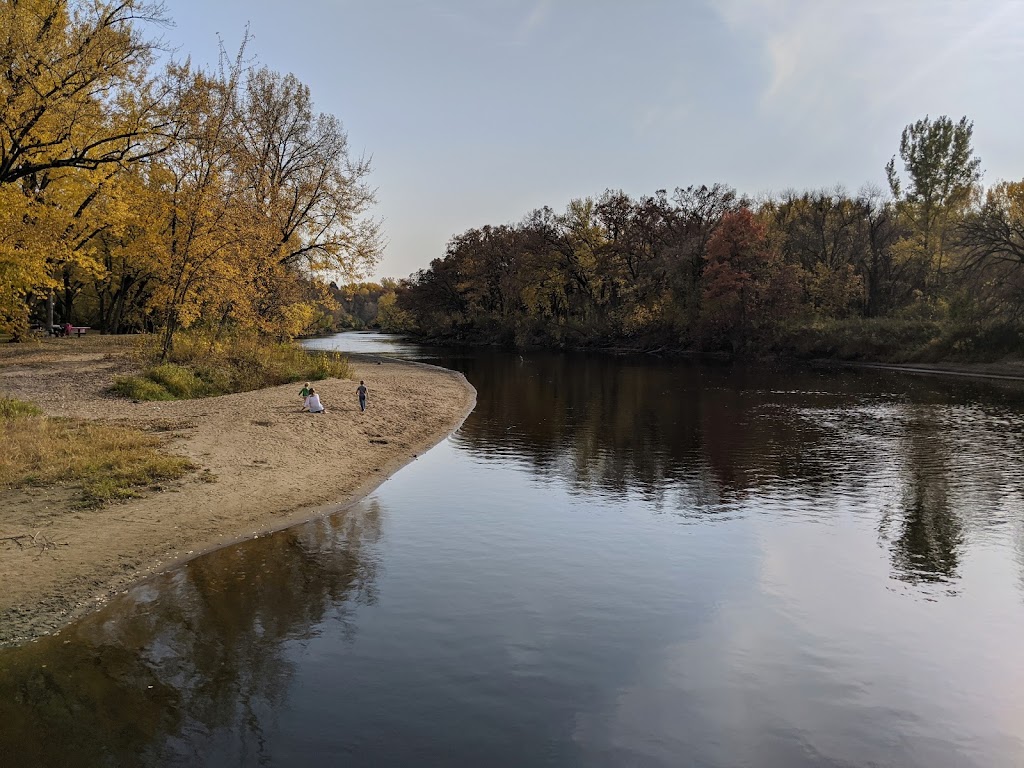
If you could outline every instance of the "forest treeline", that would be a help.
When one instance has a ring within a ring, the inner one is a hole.
[[[403,318],[396,312],[397,292],[400,287],[399,281],[385,277],[379,282],[353,282],[342,285],[330,283],[330,295],[334,302],[318,315],[318,322],[310,331],[323,333],[351,330],[382,329],[399,330],[409,324],[408,318]]]
[[[572,200],[561,213],[546,207],[532,211],[520,223],[473,228],[452,238],[443,257],[399,285],[392,328],[441,339],[523,346],[623,348],[912,359],[997,356],[1021,350],[1024,284],[1024,181],[981,187],[980,161],[972,146],[973,123],[944,117],[920,119],[903,130],[897,153],[886,168],[887,192],[871,187],[853,196],[843,190],[791,191],[754,200],[723,184],[662,190],[637,198],[609,189],[601,197]]]
[[[153,33],[168,21],[163,7],[138,0],[0,0],[0,253],[0,329],[20,339],[31,325],[70,322],[114,333],[159,331],[165,356],[179,330],[198,326],[216,333],[241,328],[284,339],[323,325],[333,305],[328,278],[351,280],[366,272],[377,260],[381,245],[378,223],[367,214],[375,196],[367,183],[369,161],[350,154],[346,135],[337,117],[316,112],[308,87],[293,76],[255,65],[242,49],[209,68],[169,57]]]

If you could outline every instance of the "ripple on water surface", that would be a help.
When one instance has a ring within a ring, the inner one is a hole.
[[[456,435],[397,474],[367,500],[331,518],[219,551],[144,585],[60,635],[0,656],[0,765],[401,765],[998,766],[1024,765],[1024,666],[1017,662],[1024,633],[1024,398],[1018,388],[881,373],[786,371],[621,358],[428,349],[367,333],[317,341],[315,345],[430,360],[462,370],[478,390],[478,407]]]

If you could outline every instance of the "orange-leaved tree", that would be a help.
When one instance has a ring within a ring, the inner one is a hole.
[[[701,324],[705,342],[740,349],[760,339],[762,333],[795,314],[800,302],[802,271],[798,266],[785,263],[769,239],[765,225],[746,207],[723,215],[720,224],[708,243],[702,293]]]

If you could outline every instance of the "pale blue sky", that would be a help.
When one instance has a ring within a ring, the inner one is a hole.
[[[884,165],[897,148],[902,126],[926,114],[968,115],[975,123],[975,148],[982,159],[986,182],[1024,178],[1024,102],[1019,98],[1024,67],[1024,0],[441,0],[168,0],[167,7],[176,24],[164,38],[203,64],[216,61],[217,32],[234,51],[248,22],[253,38],[249,52],[275,70],[293,73],[310,86],[318,109],[341,117],[354,152],[372,154],[378,205],[389,243],[376,275],[403,277],[441,255],[449,237],[470,227],[509,222],[544,204],[561,209],[571,199],[618,187],[634,195],[693,184],[724,182],[750,194],[842,184],[854,192],[866,183],[884,186]]]

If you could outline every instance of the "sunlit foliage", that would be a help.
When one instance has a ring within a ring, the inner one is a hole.
[[[210,70],[174,60],[154,72],[155,41],[145,35],[167,21],[163,8],[136,0],[0,0],[0,98],[6,105],[0,119],[0,328],[21,337],[31,321],[84,323],[109,332],[159,331],[166,357],[179,330],[193,327],[250,329],[282,339],[308,331],[330,299],[327,282],[358,277],[376,262],[381,243],[377,222],[367,215],[373,200],[368,161],[349,155],[347,138],[337,117],[316,112],[309,89],[294,77],[253,65],[243,47]]]

